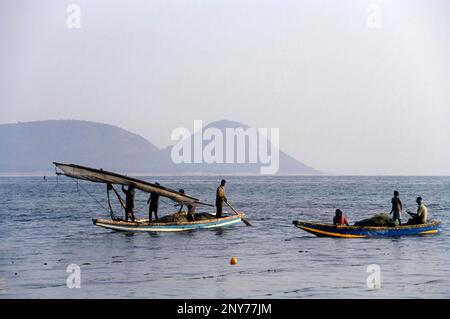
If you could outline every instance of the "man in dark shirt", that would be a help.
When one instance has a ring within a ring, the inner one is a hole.
[[[394,197],[391,199],[392,207],[390,214],[393,214],[393,219],[394,221],[398,220],[398,224],[401,225],[401,221],[402,205],[401,201],[399,197],[399,193],[398,191],[394,191]]]
[[[133,185],[129,185],[127,191],[124,187],[124,185],[122,185],[122,191],[126,194],[125,213],[125,218],[127,222],[129,217],[130,217],[133,222],[135,221],[134,210],[135,187]]]
[[[180,207],[178,213],[181,213],[183,209],[183,205],[178,203],[179,204],[175,204],[174,207],[180,206],[178,207]],[[179,189],[179,191],[177,192],[184,194],[185,194],[185,193],[184,189]]]
[[[158,214],[157,216],[159,204],[159,199],[160,195],[152,192],[147,202],[148,205],[149,203],[149,223],[153,222],[152,221],[152,213],[156,214],[155,215],[155,222],[158,223]],[[160,185],[159,183],[155,183],[155,185]]]

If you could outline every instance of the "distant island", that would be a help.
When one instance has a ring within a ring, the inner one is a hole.
[[[160,149],[144,138],[121,128],[111,125],[86,121],[70,120],[49,120],[47,121],[26,122],[11,124],[0,124],[0,174],[47,174],[54,171],[52,162],[57,161],[77,164],[131,174],[258,174],[260,165],[248,163],[244,164],[220,164],[216,163],[208,164],[174,164],[171,159],[171,146]],[[321,173],[288,155],[280,150],[278,175],[317,175]],[[226,128],[249,128],[246,124],[225,120],[209,123],[205,128],[214,127],[222,131]]]

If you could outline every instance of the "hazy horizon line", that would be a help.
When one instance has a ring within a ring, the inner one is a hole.
[[[245,173],[240,174],[238,173],[234,174],[222,173],[224,174],[218,173],[188,173],[184,174],[166,173],[140,173],[120,172],[123,174],[129,176],[139,176],[143,177],[162,176],[187,177],[216,177],[220,176],[243,177],[402,177],[400,178],[409,177],[450,177],[450,174],[446,175],[429,175],[431,174],[420,175],[398,174],[400,175],[382,174],[377,175],[373,174],[278,174],[268,175]],[[59,177],[53,172],[49,171],[47,172],[25,173],[16,172],[12,173],[0,173],[0,178],[5,177],[44,177],[42,176],[51,177]]]

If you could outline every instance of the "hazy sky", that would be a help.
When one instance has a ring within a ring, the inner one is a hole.
[[[193,120],[200,119],[206,123],[221,119],[235,120],[256,127],[280,127],[281,149],[319,170],[336,174],[450,174],[450,1],[395,1],[274,1],[219,0],[67,1],[39,1],[1,0],[0,8],[0,123],[52,119],[80,119],[114,124],[141,135],[160,147],[169,145],[171,131],[178,126],[192,128]],[[68,29],[66,7],[72,3],[79,4],[81,11],[81,29]]]

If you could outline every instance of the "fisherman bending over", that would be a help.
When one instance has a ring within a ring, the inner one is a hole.
[[[155,222],[158,223],[158,214],[157,216],[159,204],[159,199],[160,195],[152,192],[147,202],[148,205],[149,203],[149,223],[153,222],[152,221],[152,213],[156,214],[155,215]],[[155,185],[160,185],[159,183],[155,183]]]
[[[393,214],[393,219],[394,221],[398,220],[398,224],[401,225],[401,219],[402,205],[401,201],[399,197],[399,193],[398,191],[394,191],[394,196],[391,201],[392,205],[392,208],[390,214]]]
[[[227,203],[227,200],[225,192],[225,186],[226,182],[223,178],[220,185],[217,189],[216,194],[216,218],[222,218],[223,202],[225,202]]]
[[[196,207],[192,205],[188,204],[190,205],[187,205],[188,212],[187,213],[187,217],[189,221],[195,221],[195,211]],[[181,213],[183,209],[184,205],[182,204],[175,204],[174,207],[180,206],[178,213]],[[179,193],[185,194],[185,193],[184,189],[179,189]]]
[[[340,209],[336,209],[334,218],[333,219],[333,224],[338,226],[339,225],[344,225],[349,226],[348,220],[346,216]]]
[[[186,206],[188,207],[188,212],[187,217],[189,221],[195,221],[195,206],[191,205]]]
[[[129,185],[127,191],[124,187],[124,185],[122,185],[122,190],[126,195],[125,214],[125,220],[128,221],[128,217],[130,217],[133,222],[135,221],[134,210],[134,204],[135,188],[133,185]]]
[[[415,214],[408,211],[407,212],[413,217],[408,220],[408,224],[423,224],[427,223],[427,219],[428,211],[426,206],[422,203],[422,199],[421,197],[417,197],[416,202],[418,205],[417,213]]]

